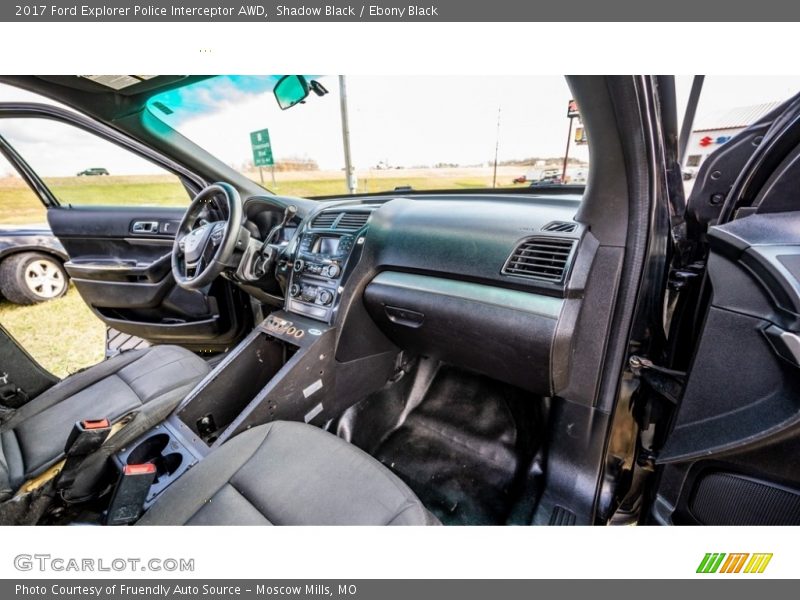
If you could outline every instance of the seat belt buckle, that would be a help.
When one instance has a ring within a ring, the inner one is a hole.
[[[137,521],[143,512],[145,503],[151,487],[157,475],[157,470],[155,464],[151,463],[129,464],[124,466],[112,497],[106,516],[106,525],[125,525]]]
[[[72,485],[82,464],[87,456],[97,451],[110,435],[112,427],[108,418],[94,420],[83,420],[75,423],[68,437],[64,450],[66,458],[56,485],[57,489],[64,489]]]
[[[65,445],[64,452],[67,457],[76,456],[85,456],[99,449],[108,437],[111,431],[111,425],[109,419],[106,418],[97,420],[84,420],[76,422],[72,429]]]

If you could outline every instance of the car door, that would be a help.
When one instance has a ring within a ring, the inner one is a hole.
[[[638,364],[644,388],[652,397],[661,395],[662,432],[644,460],[653,460],[656,476],[650,499],[650,519],[657,523],[724,525],[800,525],[800,463],[796,460],[800,447],[800,207],[796,191],[800,182],[800,95],[758,121],[708,157],[698,171],[696,184],[688,200],[687,221],[697,243],[696,261],[671,279],[683,296],[672,319],[672,353],[666,365]]]
[[[239,293],[223,279],[202,290],[187,290],[177,286],[171,272],[170,254],[176,230],[191,196],[204,185],[203,179],[102,125],[57,107],[31,104],[0,104],[0,148],[45,205],[48,223],[70,257],[64,267],[81,296],[98,318],[116,332],[152,343],[171,343],[209,352],[224,350],[242,336],[246,303]]]

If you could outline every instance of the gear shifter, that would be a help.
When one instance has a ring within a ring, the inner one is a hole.
[[[297,213],[297,206],[293,205],[288,205],[286,208],[281,222],[271,229],[264,242],[265,246],[273,242],[277,237],[280,232],[286,225]]]

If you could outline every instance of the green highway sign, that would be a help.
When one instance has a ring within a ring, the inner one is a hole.
[[[250,138],[253,156],[254,166],[259,167],[274,165],[273,155],[268,128],[263,130],[255,131],[250,133]]]

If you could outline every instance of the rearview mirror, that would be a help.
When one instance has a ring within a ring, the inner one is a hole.
[[[279,106],[283,111],[303,101],[309,94],[309,88],[308,83],[304,77],[299,75],[284,75],[276,84],[273,91],[277,102]]]

